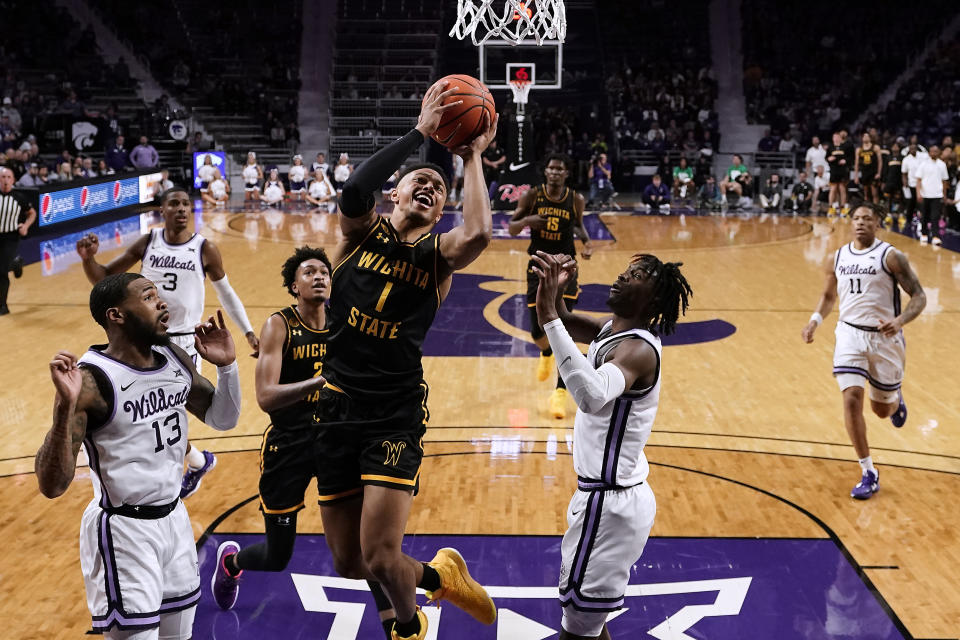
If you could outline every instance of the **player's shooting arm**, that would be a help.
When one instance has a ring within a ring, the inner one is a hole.
[[[463,195],[463,224],[440,236],[439,245],[440,253],[445,262],[448,273],[461,269],[472,263],[489,244],[492,238],[492,215],[489,196],[482,169],[481,154],[496,136],[498,116],[491,121],[484,114],[486,129],[466,146],[453,151],[464,160]],[[442,272],[437,278],[444,279]]]
[[[95,234],[91,233],[78,240],[76,246],[77,253],[81,258],[82,267],[86,276],[93,285],[109,275],[126,272],[141,260],[146,249],[150,236],[146,234],[137,239],[126,251],[106,265],[102,265],[96,261],[95,256],[99,248],[99,239]]]
[[[53,423],[35,457],[35,471],[41,493],[48,498],[56,498],[67,490],[74,477],[78,453],[86,433],[89,415],[106,418],[107,406],[90,371],[76,367],[76,358],[62,351],[50,364],[51,374],[57,391],[53,411]]]
[[[260,408],[267,412],[291,405],[324,386],[326,381],[319,376],[288,384],[279,384],[286,339],[286,326],[284,320],[276,314],[269,317],[261,332],[260,355],[257,361],[255,381],[257,402]]]
[[[888,252],[885,262],[887,267],[893,274],[897,282],[910,297],[909,302],[898,317],[879,326],[880,331],[886,335],[895,334],[905,324],[915,319],[922,312],[926,305],[926,296],[916,274],[913,270],[907,257],[900,251],[894,249]]]

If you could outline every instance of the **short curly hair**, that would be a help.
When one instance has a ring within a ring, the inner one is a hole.
[[[297,294],[292,290],[292,285],[296,278],[296,273],[299,266],[307,260],[316,259],[322,262],[332,274],[332,265],[324,249],[320,248],[316,248],[306,245],[296,249],[294,253],[284,263],[282,267],[281,272],[283,279],[283,285],[291,296],[296,297]]]

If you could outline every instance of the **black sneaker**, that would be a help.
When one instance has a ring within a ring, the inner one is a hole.
[[[5,305],[0,305],[0,316],[6,315],[10,313],[8,306],[4,304]]]
[[[11,269],[14,275],[14,277],[18,279],[22,277],[23,273],[23,260],[21,256],[16,256],[13,260]]]

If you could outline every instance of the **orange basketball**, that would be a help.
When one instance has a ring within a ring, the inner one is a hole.
[[[491,123],[496,115],[494,99],[488,88],[479,80],[468,75],[454,73],[443,78],[437,82],[449,81],[448,90],[459,86],[458,91],[447,98],[444,104],[461,100],[461,104],[444,112],[439,127],[432,137],[449,150],[467,144],[479,135],[485,128],[483,113],[488,113]]]

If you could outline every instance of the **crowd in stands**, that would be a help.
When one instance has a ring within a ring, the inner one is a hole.
[[[879,11],[871,0],[855,0],[843,4],[842,12],[832,0],[812,0],[802,3],[778,3],[774,11],[764,0],[744,0],[741,6],[744,50],[744,88],[749,122],[768,124],[776,140],[810,141],[812,135],[828,136],[841,126],[849,126],[909,66],[912,61],[955,14],[956,4],[950,0],[929,0],[921,9],[908,3],[891,3]],[[798,46],[793,32],[804,28],[804,46]]]

